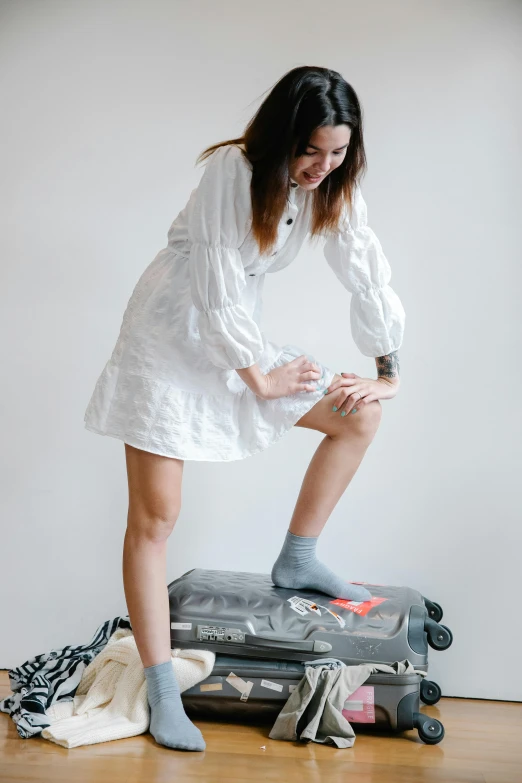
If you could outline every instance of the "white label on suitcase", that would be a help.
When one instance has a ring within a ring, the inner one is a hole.
[[[171,624],[171,629],[174,630],[192,630],[192,623],[186,622],[174,622],[172,623]]]
[[[241,678],[232,672],[231,671],[226,680],[230,685],[239,691],[241,695],[240,698],[241,701],[247,701],[254,683],[250,681],[245,681]]]
[[[291,609],[302,616],[304,616],[308,613],[308,609],[304,603],[304,599],[297,596],[287,599],[290,604]]]
[[[253,682],[247,681],[248,690],[242,693],[240,697],[241,702],[242,701],[247,701],[250,694],[250,692],[253,686]]]
[[[261,686],[275,691],[282,692],[283,688],[283,685],[270,681],[263,679],[262,679],[260,684]]]
[[[286,600],[289,602],[291,609],[300,615],[305,617],[310,611],[320,616],[322,616],[321,608],[322,609],[335,618],[341,628],[345,628],[345,620],[337,613],[331,610],[327,607],[310,600],[298,596],[294,596]]]

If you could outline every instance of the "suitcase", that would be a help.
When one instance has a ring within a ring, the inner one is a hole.
[[[212,674],[199,684],[182,693],[183,704],[188,715],[195,719],[205,718],[220,721],[224,719],[243,722],[274,722],[293,689],[297,686],[304,673],[304,665],[298,662],[288,662],[273,660],[259,660],[217,655]],[[440,722],[420,712],[420,691],[426,681],[418,673],[399,675],[379,673],[373,675],[346,700],[343,713],[349,722],[357,725],[358,731],[362,728],[392,731],[398,733],[416,728],[421,739],[427,744],[437,744],[444,737],[444,728]]]
[[[408,587],[367,585],[372,595],[372,601],[360,603],[333,598],[317,592],[274,587],[269,575],[212,570],[193,569],[168,585],[171,627],[171,647],[208,649],[222,655],[295,661],[304,661],[326,656],[337,658],[349,665],[370,662],[391,664],[407,658],[416,669],[427,671],[428,645],[437,650],[447,649],[452,641],[451,631],[436,620],[443,616],[439,605],[424,599],[420,593]]]

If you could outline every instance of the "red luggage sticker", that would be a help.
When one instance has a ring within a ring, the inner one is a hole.
[[[361,616],[366,616],[372,608],[381,604],[389,599],[382,597],[372,597],[371,601],[360,602],[342,599],[337,599],[330,602],[335,605],[339,606]]]
[[[374,686],[360,686],[346,701],[342,713],[345,718],[350,722],[357,723],[375,723]]]

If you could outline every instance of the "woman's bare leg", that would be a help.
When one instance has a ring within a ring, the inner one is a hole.
[[[366,452],[376,433],[382,416],[382,406],[378,400],[357,409],[357,413],[341,417],[340,412],[332,412],[332,401],[333,395],[327,395],[298,421],[296,426],[312,429],[325,433],[326,437],[321,442],[314,455],[306,472],[290,524],[290,532],[300,536],[319,536],[327,520],[358,469]],[[335,375],[332,384],[341,377]]]
[[[181,489],[184,461],[152,454],[125,444],[129,497],[129,507],[123,554],[123,577],[125,594],[131,623],[138,650],[144,667],[167,661],[171,657],[169,608],[166,573],[167,540],[177,520],[181,505]]]
[[[201,751],[206,748],[200,730],[190,722],[184,711],[177,680],[172,666],[170,636],[170,616],[166,572],[166,557],[167,541],[178,517],[181,504],[181,492],[183,461],[153,454],[125,445],[129,494],[129,508],[123,555],[123,573],[125,594],[133,632],[145,672],[148,700],[151,710],[150,731],[158,743],[173,749]]]
[[[356,472],[379,426],[382,411],[380,402],[376,401],[357,409],[357,413],[341,417],[340,412],[332,412],[332,397],[328,394],[297,422],[297,426],[313,429],[325,433],[325,437],[317,449],[306,472],[282,550],[272,570],[272,579],[277,586],[299,589],[316,589],[335,597],[356,600],[368,600],[370,595],[366,589],[353,585],[338,577],[315,557],[317,539],[332,511]]]

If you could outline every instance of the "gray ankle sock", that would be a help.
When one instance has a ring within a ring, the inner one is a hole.
[[[295,589],[302,589],[317,590],[333,597],[357,601],[371,600],[371,595],[364,587],[351,584],[338,577],[326,566],[317,559],[315,552],[318,537],[305,537],[297,536],[288,531],[280,554],[272,570],[271,577],[276,586]]]
[[[198,728],[190,721],[184,710],[178,685],[171,660],[163,663],[144,668],[147,683],[148,701],[151,709],[150,732],[158,743],[171,748],[195,751],[203,751],[206,745],[202,735]]]

